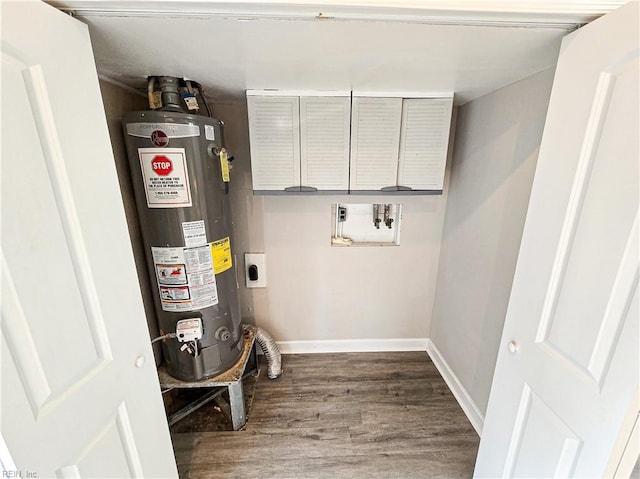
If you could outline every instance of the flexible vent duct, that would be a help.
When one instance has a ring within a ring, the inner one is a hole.
[[[281,354],[275,340],[263,329],[257,326],[243,325],[245,329],[249,328],[254,330],[256,339],[262,350],[267,361],[268,368],[267,370],[269,379],[274,379],[280,376],[282,372],[281,361]]]

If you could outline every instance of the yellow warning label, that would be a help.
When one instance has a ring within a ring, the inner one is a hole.
[[[211,253],[212,253],[214,274],[219,274],[231,268],[232,266],[232,258],[231,253],[230,238],[228,237],[210,243]]]
[[[219,154],[221,166],[222,178],[224,182],[230,182],[229,168],[228,155],[225,149],[223,148],[220,152]]]

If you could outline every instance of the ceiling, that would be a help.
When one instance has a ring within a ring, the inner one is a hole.
[[[136,89],[144,89],[146,76],[158,74],[186,77],[202,83],[211,99],[221,101],[242,99],[246,89],[335,90],[436,93],[453,92],[458,105],[555,65],[561,39],[579,24],[588,22],[625,2],[514,2],[420,2],[365,2],[354,0],[319,4],[307,1],[253,2],[160,1],[98,2],[65,0],[49,2],[60,8],[73,11],[75,16],[89,25],[98,71],[102,75]]]

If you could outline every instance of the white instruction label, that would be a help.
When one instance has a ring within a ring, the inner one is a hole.
[[[138,150],[148,208],[168,208],[191,207],[192,203],[186,160],[185,148],[139,148]]]
[[[152,247],[152,254],[155,267],[162,309],[170,312],[192,311],[218,304],[218,297],[211,251],[210,247],[206,245],[192,248],[172,247]]]
[[[199,221],[182,222],[183,235],[186,247],[192,247],[199,246],[207,244],[204,220],[197,220]]]
[[[215,141],[215,130],[214,126],[210,125],[204,125],[205,131],[205,136],[206,140]]]
[[[187,302],[190,298],[189,289],[187,286],[179,287],[174,287],[160,286],[160,293],[161,299],[163,303],[163,310],[169,311],[173,311],[173,308],[169,309],[165,308],[165,302],[174,302],[178,301],[183,302]]]

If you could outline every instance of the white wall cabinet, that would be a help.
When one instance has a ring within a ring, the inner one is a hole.
[[[351,107],[350,92],[313,92],[301,94],[265,91],[247,91],[253,185],[254,191],[263,193],[288,192],[312,192],[317,191],[347,193],[349,186],[349,134]]]
[[[295,96],[255,96],[248,93],[247,97],[253,186],[253,190],[278,191],[283,191],[289,188],[300,188],[300,147],[299,124],[299,98]]]
[[[351,133],[351,167],[350,190],[373,190],[378,191],[386,187],[397,185],[398,153],[402,111],[402,98],[385,98],[353,97],[353,103]]]
[[[351,100],[350,95],[342,96],[308,96],[300,97],[300,132],[301,154],[301,185],[322,190],[347,192],[349,182],[349,135]]]
[[[399,98],[358,96],[354,95],[353,102],[351,134],[351,166],[350,191],[354,193],[361,192],[377,192],[442,191],[451,120],[453,97],[433,98]]]
[[[354,94],[351,99],[351,92],[293,92],[248,90],[247,94],[253,185],[255,193],[303,192],[360,193],[387,192],[440,192],[443,187],[453,100],[453,95],[435,98],[408,98]]]
[[[398,159],[398,171],[397,184],[399,188],[410,188],[414,190],[442,190],[444,178],[448,149],[453,101],[453,97],[447,98],[412,98],[403,100],[402,123]]]

